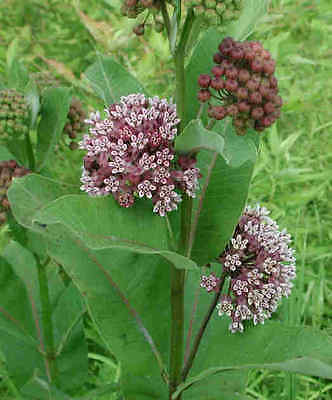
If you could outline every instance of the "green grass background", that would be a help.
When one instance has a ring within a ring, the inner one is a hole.
[[[258,202],[269,208],[281,227],[286,227],[293,237],[297,253],[298,278],[292,296],[282,306],[285,323],[307,324],[332,333],[332,271],[331,267],[332,245],[332,28],[332,0],[271,0],[269,14],[259,24],[252,38],[262,41],[277,60],[277,74],[285,103],[282,115],[277,124],[263,134],[261,153],[256,167],[249,197],[250,204]],[[21,56],[30,72],[49,71],[64,84],[73,84],[77,95],[90,110],[103,105],[81,87],[82,72],[96,59],[96,52],[113,55],[146,85],[150,93],[167,96],[172,94],[173,87],[169,77],[172,67],[166,40],[152,31],[139,39],[131,33],[134,22],[120,17],[112,0],[82,0],[78,2],[70,0],[3,0],[0,4],[0,73],[4,73],[7,60],[14,53]],[[266,371],[251,371],[247,391],[248,398],[264,400],[287,399],[323,400],[332,399],[332,381],[309,377]],[[101,356],[102,352],[92,328],[86,327],[91,346],[90,363],[90,386],[111,381],[117,376],[113,361]],[[79,181],[81,152],[64,151],[52,173],[74,183]],[[0,399],[16,399],[15,390],[6,373],[4,360],[0,361]],[[3,226],[0,241],[6,241],[8,231]],[[110,395],[97,398],[114,399]]]

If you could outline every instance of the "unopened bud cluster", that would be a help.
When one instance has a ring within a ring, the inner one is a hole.
[[[46,89],[52,87],[57,87],[61,86],[61,84],[57,78],[51,73],[48,71],[41,71],[33,74],[33,77],[39,91],[41,93]]]
[[[0,224],[3,224],[6,220],[6,212],[9,210],[10,206],[7,196],[7,191],[11,184],[13,178],[17,177],[21,177],[31,172],[30,170],[24,167],[19,166],[15,160],[10,160],[8,161],[1,161],[0,164]]]
[[[29,122],[29,107],[26,101],[24,96],[15,90],[11,89],[0,90],[0,139],[7,139],[14,136],[19,136],[28,132]]]
[[[201,16],[209,20],[212,24],[216,24],[220,25],[225,24],[233,20],[238,19],[243,7],[244,0],[185,0],[185,7],[193,7],[194,12],[196,16]]]
[[[255,208],[247,207],[237,226],[230,242],[219,258],[229,282],[229,288],[227,294],[222,295],[217,306],[218,314],[230,316],[231,322],[229,328],[232,333],[238,331],[243,332],[245,321],[253,321],[254,325],[264,322],[275,311],[283,296],[288,296],[293,286],[292,281],[296,275],[294,251],[289,245],[291,240],[289,234],[284,230],[280,231],[275,221],[268,217],[269,212],[264,207],[256,206]],[[217,291],[219,282],[215,275],[201,277],[201,286],[208,291]]]
[[[244,135],[249,127],[258,131],[262,131],[273,124],[279,118],[282,100],[278,93],[278,83],[274,74],[275,68],[275,62],[268,51],[264,49],[259,42],[238,42],[230,38],[225,38],[219,46],[219,51],[214,55],[213,59],[216,64],[211,70],[211,74],[201,74],[198,79],[199,90],[198,95],[199,102],[209,102],[208,114],[210,118],[221,120],[228,116],[232,118],[234,127],[239,135]]]
[[[86,113],[85,112],[80,101],[77,98],[73,97],[71,103],[67,118],[67,121],[64,128],[64,133],[68,135],[71,140],[68,147],[72,150],[78,149],[78,143],[74,140],[78,138],[85,128]]]
[[[102,196],[112,194],[120,206],[128,208],[132,206],[137,199],[142,198],[150,199],[153,204],[153,211],[161,216],[165,216],[167,212],[177,209],[178,204],[181,200],[181,191],[193,198],[198,187],[199,169],[195,167],[196,160],[183,156],[176,157],[173,143],[177,133],[177,126],[179,122],[176,112],[176,105],[158,97],[148,98],[141,94],[132,94],[121,98],[119,103],[112,104],[105,110],[107,117],[102,120],[99,113],[92,114],[90,119],[86,121],[90,126],[90,135],[85,135],[79,147],[88,151],[84,159],[81,190],[85,191],[91,196]]]
[[[133,30],[135,34],[139,36],[144,35],[145,31],[145,26],[150,13],[153,17],[154,27],[157,32],[161,32],[164,28],[163,20],[160,15],[161,2],[165,0],[123,0],[123,4],[121,9],[121,13],[129,18],[135,19],[144,12],[147,12],[143,22],[135,26]]]

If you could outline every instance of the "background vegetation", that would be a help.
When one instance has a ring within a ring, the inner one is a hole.
[[[261,153],[255,171],[250,193],[250,203],[259,202],[269,208],[282,227],[286,227],[294,238],[298,259],[298,276],[295,289],[289,301],[283,304],[284,320],[326,329],[332,334],[332,271],[331,267],[332,245],[332,106],[332,8],[330,0],[272,0],[269,14],[258,26],[252,37],[263,42],[265,47],[271,50],[278,63],[277,70],[282,96],[285,101],[282,117],[277,124],[263,134]],[[72,85],[76,96],[80,98],[88,111],[103,105],[87,91],[82,72],[95,60],[99,53],[112,54],[146,85],[150,93],[166,96],[172,95],[173,83],[170,74],[172,67],[169,57],[167,41],[150,29],[146,36],[138,38],[131,33],[133,22],[119,16],[116,0],[81,0],[77,2],[70,0],[3,0],[0,4],[0,73],[4,73],[7,60],[15,54],[20,56],[31,73],[50,72],[65,85]],[[332,399],[332,382],[316,378],[264,371],[251,371],[247,391],[248,398],[265,400],[284,399]],[[100,383],[114,382],[118,376],[113,360],[105,356],[96,334],[87,319],[86,330],[90,346],[90,387]],[[78,186],[82,153],[65,149],[63,153],[55,158],[54,168],[48,174]],[[16,399],[15,389],[6,373],[6,367],[3,359],[0,363],[0,399]],[[7,226],[2,226],[0,237],[2,247],[9,239],[10,233]],[[99,399],[111,399],[113,395],[95,397]]]

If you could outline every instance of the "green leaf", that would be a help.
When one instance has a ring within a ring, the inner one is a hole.
[[[29,162],[27,149],[26,140],[23,138],[11,137],[7,139],[6,140],[6,147],[7,145],[9,151],[14,155],[14,158],[20,165],[28,167],[29,166]]]
[[[141,84],[123,67],[119,64],[111,57],[102,56],[97,53],[97,61],[85,71],[84,75],[95,92],[97,96],[101,98],[104,101],[105,105],[111,104],[119,101],[121,96],[125,96],[134,93],[145,93],[145,90]]]
[[[18,90],[19,91],[24,91],[24,90],[27,85],[29,81],[29,75],[27,70],[21,61],[17,60],[18,59],[13,59],[8,67],[7,76],[8,85],[10,88],[14,88]]]
[[[178,268],[193,269],[197,267],[193,261],[179,254],[168,250],[168,231],[165,219],[153,214],[151,204],[144,201],[139,201],[130,209],[121,208],[111,196],[102,198],[92,198],[86,195],[72,195],[64,196],[47,205],[47,203],[55,198],[62,189],[56,186],[52,188],[53,181],[40,176],[31,174],[14,183],[9,191],[8,196],[13,208],[13,214],[21,224],[46,235],[50,235],[56,238],[62,235],[64,228],[76,235],[89,247],[93,249],[114,248],[120,248],[146,254],[158,254],[173,264]],[[141,233],[137,241],[137,232]]]
[[[190,245],[192,258],[200,266],[212,261],[221,253],[230,238],[242,212],[247,198],[256,153],[252,149],[253,142],[249,140],[243,140],[239,148],[233,143],[237,141],[232,127],[226,122],[223,126],[223,134],[225,141],[224,153],[228,158],[229,164],[216,152],[201,151],[198,156],[198,165],[203,176],[201,184],[201,190],[195,201],[192,226],[190,234]]]
[[[161,378],[161,371],[165,370],[165,362],[167,362],[169,341],[168,336],[170,316],[169,293],[169,271],[165,262],[161,262],[159,257],[131,253],[117,249],[93,251],[87,248],[81,241],[69,234],[65,234],[59,241],[50,241],[49,246],[50,253],[66,270],[84,296],[95,325],[108,350],[113,353],[121,364],[121,385],[127,400],[135,400],[139,398],[154,399],[166,399],[166,387]]]
[[[223,156],[227,164],[232,167],[238,168],[243,164],[248,161],[254,164],[256,161],[258,153],[259,135],[253,130],[248,130],[247,134],[243,136],[237,135],[234,129],[230,124],[230,120],[225,120],[221,121],[218,121],[217,124],[213,127],[213,131],[216,132],[223,137],[225,141],[225,145],[223,153]]]
[[[189,379],[183,384],[179,385],[178,390],[174,393],[173,398],[177,398],[175,396],[183,391],[183,400],[200,400],[204,399],[215,400],[220,400],[222,395],[222,400],[250,400],[244,395],[247,382],[247,373],[244,371],[226,371],[222,374],[214,375],[200,378],[196,377]]]
[[[40,101],[39,96],[38,89],[34,81],[30,80],[30,81],[26,88],[25,89],[25,94],[26,100],[29,105],[30,111],[30,129],[33,129],[35,126],[40,108]]]
[[[191,269],[196,268],[195,263],[181,255],[168,250],[168,233],[165,219],[153,214],[150,203],[143,201],[139,202],[129,209],[121,208],[112,197],[98,198],[92,198],[84,194],[63,196],[45,207],[34,216],[35,221],[49,226],[44,231],[57,235],[57,230],[61,235],[62,229],[58,230],[57,223],[60,224],[76,235],[89,247],[93,249],[116,248],[121,248],[144,254],[158,254],[166,259],[178,268]],[[139,241],[137,237],[137,232],[140,232]]]
[[[107,384],[91,391],[87,394],[82,397],[82,396],[78,399],[76,400],[94,400],[100,398],[100,396],[107,394],[112,393],[119,391],[119,384],[115,383],[109,383],[111,384]]]
[[[268,9],[269,0],[246,0],[244,6],[243,10],[239,19],[231,24],[230,25],[227,31],[227,35],[234,38],[238,40],[244,40],[254,31],[257,24],[262,17],[267,13]]]
[[[205,129],[201,121],[201,120],[191,120],[185,128],[181,135],[176,138],[175,144],[175,148],[177,152],[191,153],[191,152],[195,153],[201,150],[207,150],[217,152],[220,156],[224,157],[224,140],[222,136],[215,132]]]
[[[42,377],[47,379],[48,363],[44,353],[45,338],[43,333],[42,312],[36,261],[31,253],[16,242],[12,242],[5,248],[1,262],[0,275],[0,345],[5,355],[10,375],[17,386],[21,387],[32,377],[35,370],[39,370]],[[54,265],[47,272],[52,308],[53,330],[59,386],[65,391],[77,389],[87,377],[87,348],[83,332],[82,317],[83,308],[81,298],[76,288],[71,285],[65,288]],[[12,300],[14,292],[15,301]]]
[[[61,136],[67,117],[71,100],[71,90],[68,88],[49,88],[43,92],[43,97],[41,109],[41,119],[38,126],[37,135],[38,137],[36,153],[37,165],[37,171],[39,171],[47,165],[51,160],[57,143]]]
[[[22,387],[21,392],[24,399],[29,400],[73,400],[73,399],[50,384],[45,380],[37,376],[35,376],[30,380]]]
[[[16,156],[13,156],[7,148],[7,147],[1,145],[0,148],[0,161],[16,160],[15,157]]]
[[[61,196],[70,192],[70,186],[53,180],[48,178],[33,174],[29,174],[22,178],[15,180],[12,184],[7,193],[11,205],[11,209],[14,216],[20,224],[27,228],[32,229],[38,232],[43,232],[44,227],[34,223],[33,218],[37,211],[43,207],[47,203],[52,201]]]

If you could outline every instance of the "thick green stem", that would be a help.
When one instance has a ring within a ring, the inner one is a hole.
[[[37,258],[38,266],[38,274],[40,294],[42,317],[43,334],[45,343],[45,355],[47,363],[49,367],[49,371],[51,383],[56,385],[57,381],[57,374],[56,357],[55,353],[53,331],[52,314],[52,310],[49,293],[48,281],[46,267],[49,261],[49,258],[45,264],[41,264]]]
[[[177,386],[181,381],[181,373],[183,364],[184,342],[184,289],[185,271],[177,269],[173,265],[171,268],[171,312],[172,316],[171,329],[170,368],[170,383],[169,398],[171,399],[172,395],[175,391]],[[181,121],[178,131],[180,135],[184,127],[186,111],[185,108],[185,95],[186,91],[184,62],[186,45],[192,24],[193,15],[191,9],[184,24],[179,44],[174,55],[176,79],[176,96],[177,114]],[[181,234],[178,251],[185,256],[188,250],[188,243],[192,214],[192,200],[185,195],[181,207]],[[181,395],[178,395],[177,400],[181,400]]]
[[[171,329],[171,339],[170,362],[170,399],[181,379],[181,374],[183,358],[184,327],[184,284],[185,270],[180,270],[171,265],[171,314],[172,318]]]

